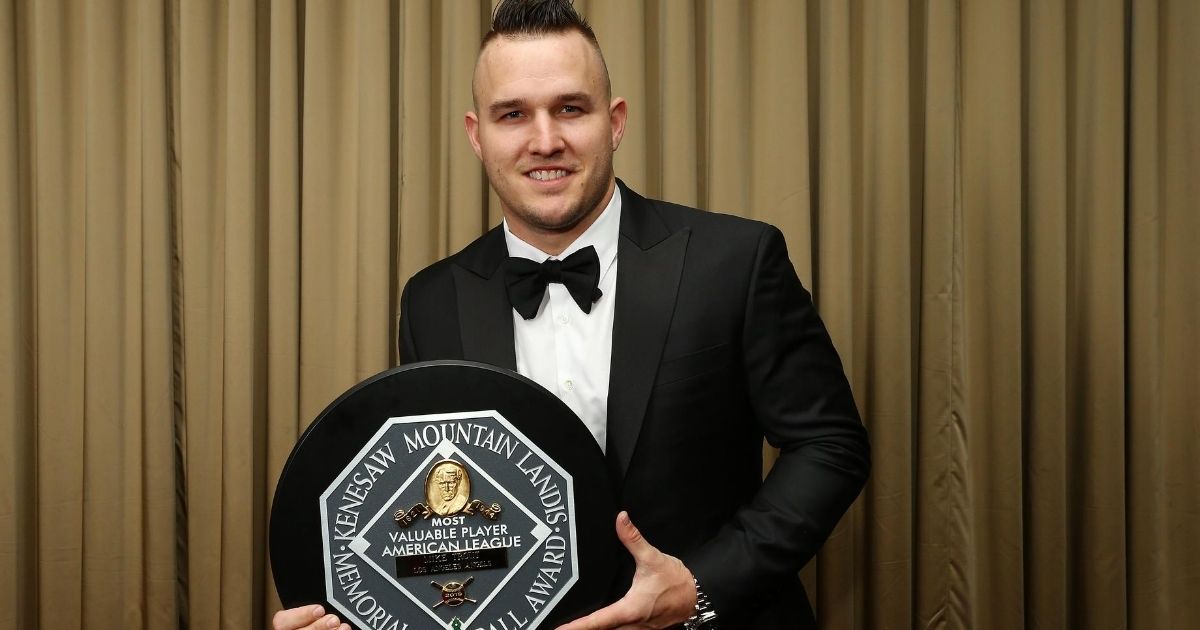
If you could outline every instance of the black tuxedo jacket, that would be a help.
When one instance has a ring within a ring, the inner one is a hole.
[[[643,198],[620,183],[622,197],[606,452],[621,504],[650,543],[684,561],[712,601],[725,629],[816,627],[796,572],[813,556],[863,486],[869,469],[869,446],[839,358],[808,294],[789,261],[782,233],[766,224]],[[403,362],[438,359],[471,359],[515,370],[512,311],[506,295],[501,262],[508,256],[502,229],[497,227],[454,255],[416,274],[404,289],[401,306],[400,353]],[[763,437],[782,451],[769,476],[761,479]]]

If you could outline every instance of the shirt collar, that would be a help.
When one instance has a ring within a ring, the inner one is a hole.
[[[595,248],[600,264],[600,279],[604,278],[616,260],[622,205],[620,187],[614,186],[614,192],[608,204],[594,222],[558,256],[551,256],[519,238],[510,231],[507,219],[503,220],[503,228],[506,245],[510,256],[525,258],[539,263],[551,258],[562,259],[588,246]]]

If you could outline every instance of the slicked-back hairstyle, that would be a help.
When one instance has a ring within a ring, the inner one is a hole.
[[[591,43],[601,63],[606,94],[611,95],[611,87],[607,67],[596,36],[587,20],[576,11],[572,0],[501,0],[493,11],[491,28],[481,41],[480,53],[494,40],[499,37],[514,39],[531,39],[577,31]]]

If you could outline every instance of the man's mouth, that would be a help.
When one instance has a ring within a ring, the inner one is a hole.
[[[538,181],[546,182],[562,178],[570,173],[564,169],[537,169],[528,172],[527,176]]]

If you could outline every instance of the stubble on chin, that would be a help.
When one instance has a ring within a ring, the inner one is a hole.
[[[589,214],[587,202],[577,204],[564,213],[556,220],[530,207],[522,207],[514,210],[517,215],[526,223],[536,230],[548,234],[559,234],[569,232],[581,223]]]
[[[561,234],[569,232],[574,229],[584,220],[601,212],[600,204],[608,192],[608,184],[612,176],[610,171],[602,176],[599,185],[587,187],[596,189],[586,197],[582,198],[566,211],[561,213],[554,213],[555,219],[544,212],[540,212],[534,207],[525,205],[517,206],[511,206],[513,213],[532,228],[545,234]]]

